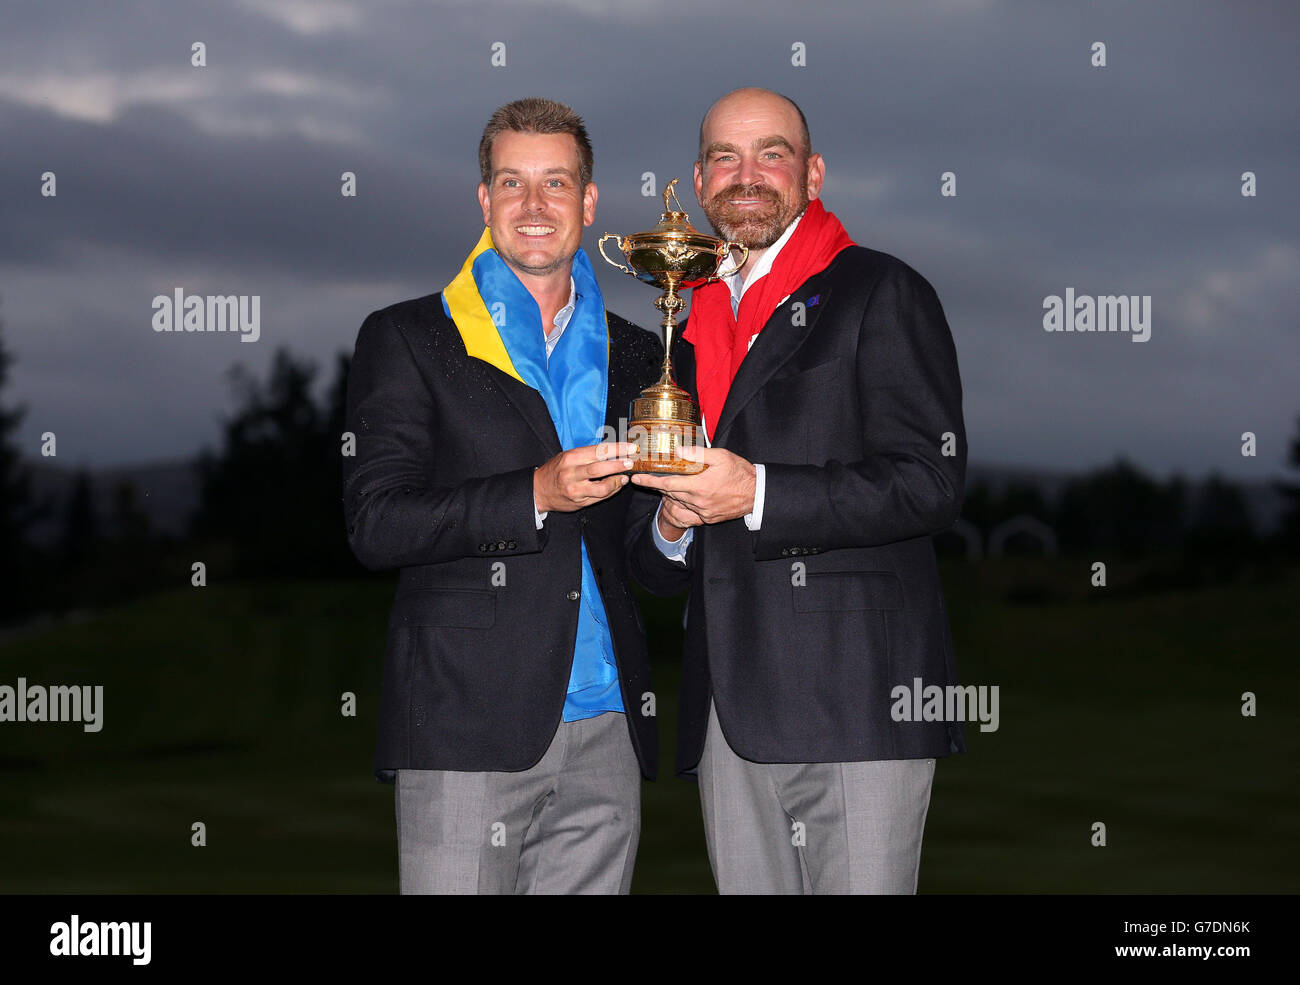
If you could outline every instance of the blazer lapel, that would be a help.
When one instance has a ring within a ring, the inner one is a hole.
[[[524,419],[545,447],[551,457],[563,451],[550,411],[540,393],[486,362],[466,356],[471,362],[477,364],[482,374],[500,391],[507,401]],[[626,381],[620,378],[615,367],[615,361],[611,359],[608,375],[605,423],[619,433],[619,417],[629,412],[627,406],[619,410],[616,404],[620,394],[626,390]]]
[[[798,287],[770,317],[742,362],[730,388],[717,424],[712,429],[712,443],[720,443],[740,412],[772,376],[799,348],[812,330],[829,297],[829,289],[823,286],[823,276],[820,272]],[[795,303],[803,304],[803,324],[794,324]],[[809,306],[808,301],[815,298],[818,303]]]
[[[482,360],[467,357],[473,363],[477,364],[484,377],[497,387],[506,400],[524,419],[546,449],[548,456],[552,457],[563,451],[553,420],[542,394]]]

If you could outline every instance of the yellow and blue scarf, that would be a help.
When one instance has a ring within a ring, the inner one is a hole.
[[[571,262],[576,306],[548,361],[540,311],[535,299],[496,251],[487,227],[457,275],[442,293],[443,308],[455,324],[469,355],[488,363],[541,394],[552,418],[563,450],[599,443],[603,434],[608,388],[609,333],[603,300],[586,251],[579,249]],[[607,617],[586,548],[582,542],[582,600],[573,662],[563,716],[565,722],[592,717],[606,711],[624,711]]]

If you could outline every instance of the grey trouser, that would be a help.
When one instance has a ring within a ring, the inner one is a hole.
[[[893,760],[842,763],[766,764],[739,758],[725,740],[711,702],[708,729],[698,773],[708,852],[720,894],[913,894],[916,890],[923,832],[935,767],[935,759]]]
[[[623,713],[607,712],[595,718],[560,724],[543,758],[532,768],[518,772],[472,772],[398,769],[395,801],[399,848],[399,892],[403,894],[625,894],[629,891],[640,830],[640,771]]]

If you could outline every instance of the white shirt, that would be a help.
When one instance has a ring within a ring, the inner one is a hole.
[[[755,263],[748,276],[743,278],[739,270],[722,278],[730,290],[733,315],[737,315],[740,302],[747,290],[760,279],[768,274],[778,254],[790,237],[801,220],[804,213],[800,213],[790,224],[782,234],[764,253]],[[778,307],[788,299],[788,295],[777,303]],[[757,332],[749,341],[751,347]]]
[[[557,312],[553,321],[553,330],[545,335],[546,352],[548,360],[556,344],[563,333],[575,309],[576,297],[574,279],[570,276],[570,294],[567,304]]]

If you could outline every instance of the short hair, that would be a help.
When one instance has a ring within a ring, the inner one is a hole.
[[[580,161],[580,182],[583,187],[592,180],[593,154],[590,141],[583,120],[572,108],[556,101],[542,98],[526,98],[503,105],[493,113],[484,129],[479,146],[479,162],[482,183],[490,186],[492,175],[491,153],[495,138],[504,131],[540,134],[571,134],[577,143]]]
[[[703,127],[709,113],[718,102],[737,92],[746,91],[755,91],[767,93],[781,98],[794,108],[799,118],[803,145],[803,152],[806,157],[812,153],[810,133],[805,114],[796,102],[791,98],[773,90],[757,87],[744,87],[731,91],[713,102],[702,117],[699,129],[699,144],[697,160],[702,162],[704,157],[704,140]]]

